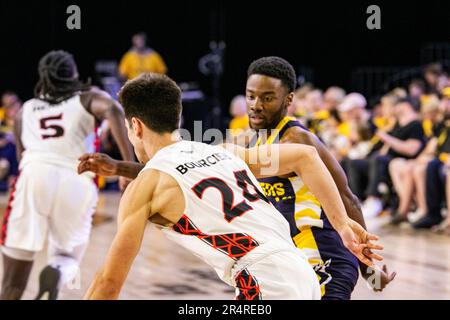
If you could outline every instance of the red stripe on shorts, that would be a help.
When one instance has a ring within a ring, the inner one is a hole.
[[[5,244],[7,235],[7,230],[9,218],[10,214],[12,210],[12,203],[14,199],[15,195],[17,181],[20,175],[20,171],[18,175],[13,182],[11,187],[11,191],[9,199],[7,208],[3,219],[3,223],[0,236],[0,244],[3,245]]]

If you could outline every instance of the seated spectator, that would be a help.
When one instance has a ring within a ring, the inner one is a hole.
[[[7,192],[12,181],[18,174],[18,163],[16,155],[16,149],[14,144],[8,138],[4,132],[0,132],[0,192]]]
[[[311,132],[319,134],[320,130],[320,125],[322,121],[327,119],[329,115],[328,111],[324,109],[325,103],[324,105],[323,92],[318,89],[314,89],[306,94],[305,101],[305,105],[307,113],[306,115],[307,121],[307,126]]]
[[[358,93],[350,93],[345,97],[343,101],[338,107],[338,111],[342,121],[338,128],[338,132],[349,139],[351,134],[351,130],[352,124],[366,123],[369,121],[370,115],[366,110],[367,101],[364,96]]]
[[[347,154],[348,159],[354,160],[357,159],[364,159],[372,152],[373,144],[371,140],[373,135],[370,127],[368,123],[360,123],[355,125],[356,127],[351,132],[350,140],[352,145],[350,149]]]
[[[443,69],[441,64],[439,63],[431,63],[424,68],[424,78],[426,82],[427,89],[427,93],[432,94],[432,93],[436,94],[440,92],[438,87],[439,87],[440,78],[442,78],[443,73]]]
[[[229,128],[232,136],[237,136],[243,131],[247,130],[249,127],[249,120],[246,107],[246,98],[242,95],[238,95],[232,99],[230,106],[230,110],[229,111],[232,117],[232,119],[229,124]]]
[[[295,111],[295,115],[297,118],[301,118],[306,119],[303,117],[307,117],[308,113],[307,109],[306,108],[306,95],[314,89],[313,85],[309,83],[306,83],[295,91],[293,102],[294,107]]]
[[[417,99],[421,99],[422,96],[425,95],[426,91],[426,87],[425,82],[421,79],[413,79],[410,83],[408,87],[408,95],[412,98]]]
[[[337,110],[332,110],[328,119],[324,120],[321,131],[319,135],[320,138],[339,162],[343,160],[347,153],[350,147],[350,143],[349,139],[345,136],[339,133],[338,128],[342,121]]]
[[[425,214],[427,210],[425,196],[425,174],[428,163],[434,158],[437,151],[445,141],[443,140],[442,135],[446,134],[446,130],[442,129],[438,132],[433,130],[433,136],[428,142],[425,148],[416,159],[408,159],[399,158],[393,159],[389,165],[389,170],[393,185],[399,199],[399,204],[392,220],[393,225],[408,221],[415,222]],[[416,205],[416,212],[410,213],[414,198]],[[433,103],[433,100],[427,103]]]
[[[399,99],[397,96],[392,93],[388,93],[381,98],[380,111],[379,116],[375,116],[371,119],[376,129],[374,130],[381,130],[385,132],[389,132],[393,130],[397,122],[395,115],[395,105]]]
[[[327,89],[324,94],[324,104],[323,109],[328,111],[329,113],[333,110],[337,110],[338,105],[341,104],[346,94],[345,90],[339,87],[333,86]]]
[[[381,182],[389,182],[388,165],[391,160],[398,157],[403,158],[415,158],[422,149],[424,142],[424,135],[422,126],[419,120],[419,111],[420,105],[418,101],[410,98],[399,99],[395,105],[395,115],[398,123],[390,133],[379,130],[375,133],[382,143],[382,148],[378,151],[374,152],[369,158],[361,160],[350,160],[346,162],[346,166],[350,187],[354,193],[362,199],[366,198],[363,205],[363,214],[368,217],[372,217],[377,215],[382,211],[383,207],[380,197],[379,186]]]
[[[443,219],[441,212],[441,205],[445,198],[446,188],[447,184],[446,181],[447,169],[450,165],[450,95],[447,96],[444,91],[442,102],[446,111],[445,127],[437,139],[437,144],[436,157],[428,163],[426,170],[425,181],[426,215],[421,219],[412,225],[415,228],[422,229],[428,229],[441,223]]]
[[[21,107],[21,102],[19,98],[16,93],[9,91],[3,93],[1,98],[0,117],[0,130],[7,133],[11,134],[13,129],[14,118]]]
[[[443,126],[443,122],[444,112],[440,106],[440,102],[439,98],[435,95],[430,95],[423,99],[421,111],[422,122],[425,135],[429,139],[439,134]]]
[[[441,92],[446,88],[450,86],[450,79],[448,75],[449,74],[443,73],[439,76],[438,81],[437,88],[439,92]]]
[[[138,33],[132,36],[132,47],[122,58],[119,64],[119,73],[122,78],[130,80],[145,72],[153,72],[165,74],[167,73],[167,68],[165,63],[160,55],[156,51],[151,48],[147,47],[147,37],[145,33]]]

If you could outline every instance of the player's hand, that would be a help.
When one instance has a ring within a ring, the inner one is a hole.
[[[382,246],[373,244],[371,241],[375,241],[379,240],[378,236],[369,233],[360,225],[351,219],[348,219],[347,223],[342,227],[338,231],[339,234],[346,248],[351,252],[363,263],[370,267],[375,267],[372,259],[380,261],[384,258],[380,255],[373,253],[372,250],[383,250]]]
[[[80,162],[78,166],[78,174],[89,171],[101,176],[113,176],[117,175],[118,161],[113,159],[107,155],[102,153],[93,153],[91,154],[86,154],[82,155],[79,159]]]
[[[396,272],[389,273],[389,272],[386,265],[384,265],[381,269],[377,267],[376,267],[371,271],[373,272],[368,272],[366,271],[363,275],[364,278],[375,292],[379,292],[383,291],[386,286],[395,279],[396,275]]]

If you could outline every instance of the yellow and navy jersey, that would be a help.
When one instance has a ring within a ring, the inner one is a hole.
[[[258,179],[261,186],[266,196],[269,200],[288,221],[292,238],[296,246],[306,254],[310,263],[315,270],[321,284],[323,298],[337,298],[348,299],[357,281],[358,275],[358,263],[356,258],[345,248],[339,235],[332,227],[319,202],[299,176],[290,177],[271,177]],[[288,129],[292,127],[299,127],[304,130],[308,130],[293,117],[284,117],[276,128],[267,139],[266,144],[278,143]],[[256,146],[261,144],[260,137],[254,136],[248,147]]]
[[[268,198],[279,211],[283,214],[290,224],[291,236],[294,237],[305,227],[309,227],[314,226],[320,228],[331,225],[328,223],[324,223],[324,219],[328,222],[326,216],[322,216],[322,209],[320,204],[316,197],[312,194],[301,178],[297,176],[284,178],[282,177],[271,177],[258,179],[263,190]],[[278,125],[272,133],[267,139],[266,144],[278,143],[280,139],[288,129],[294,126],[299,127],[305,130],[308,130],[298,122],[295,118],[289,117],[285,117]],[[260,145],[260,137],[255,136],[248,146],[255,146]]]

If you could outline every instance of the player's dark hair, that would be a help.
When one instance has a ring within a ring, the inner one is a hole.
[[[165,75],[154,73],[145,73],[134,79],[127,81],[119,93],[119,100],[124,108],[125,116],[131,123],[131,118],[135,117],[139,119],[150,129],[158,133],[171,133],[179,127],[182,108],[181,99],[181,91],[177,84],[171,79]]]
[[[72,96],[76,92],[86,90],[90,88],[90,84],[81,82],[78,77],[78,70],[73,56],[69,53],[61,50],[56,51],[50,51],[40,59],[38,69],[39,79],[34,90],[35,97],[46,101],[53,104],[59,103],[64,100]]]
[[[258,59],[252,62],[249,67],[247,73],[247,77],[250,77],[251,75],[258,74],[279,79],[288,90],[290,92],[294,92],[296,85],[296,75],[295,71],[293,67],[289,62],[282,58],[274,56],[269,56]]]

